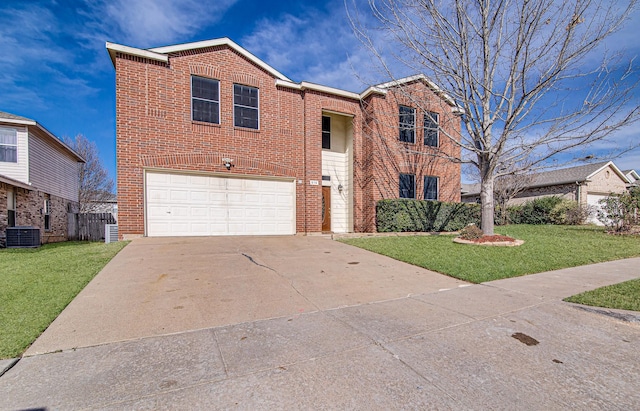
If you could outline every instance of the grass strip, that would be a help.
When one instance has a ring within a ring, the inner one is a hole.
[[[115,255],[128,243],[118,242],[108,244],[95,242],[62,242],[64,243],[47,244],[35,249],[0,249],[0,277],[2,286],[0,288],[0,358],[10,358],[20,356],[74,298]]]

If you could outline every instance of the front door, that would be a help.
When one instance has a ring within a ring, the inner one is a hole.
[[[331,186],[323,186],[322,189],[322,232],[330,232],[331,230]]]

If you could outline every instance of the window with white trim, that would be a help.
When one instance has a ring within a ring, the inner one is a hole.
[[[403,142],[411,143],[415,143],[415,108],[399,105],[399,140]]]
[[[10,187],[7,193],[7,201],[8,227],[15,227],[16,223],[16,193],[14,188]]]
[[[331,147],[331,118],[328,116],[322,116],[322,148],[325,149],[330,149]]]
[[[51,226],[50,221],[51,205],[51,201],[49,198],[45,198],[44,203],[43,211],[44,217],[44,229],[46,230],[50,230]]]
[[[220,124],[219,81],[214,79],[192,76],[192,120],[216,124]]]
[[[259,89],[254,87],[234,84],[234,126],[253,129],[259,129]]]
[[[402,174],[402,172],[399,176],[399,198],[404,198],[415,199],[415,174]]]
[[[424,176],[424,200],[438,200],[438,188],[439,178],[434,176]]]
[[[0,127],[0,162],[6,162],[17,163],[17,133],[16,129],[12,128]]]
[[[432,112],[427,111],[424,115],[424,145],[427,146],[438,147],[439,143],[439,126],[438,128],[439,121],[439,117],[438,113]]]

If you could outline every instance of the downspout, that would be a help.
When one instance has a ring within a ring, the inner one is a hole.
[[[307,176],[307,146],[306,142],[307,134],[307,126],[306,122],[307,118],[307,112],[305,95],[303,90],[301,90],[301,97],[303,101],[303,148],[304,152],[303,161],[303,170],[302,183],[304,195],[303,197],[304,205],[304,232],[306,236],[308,234],[307,223],[308,216],[307,211],[307,190],[308,188],[306,184]]]

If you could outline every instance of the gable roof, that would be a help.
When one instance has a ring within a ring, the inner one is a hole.
[[[633,183],[640,179],[640,176],[635,170],[631,169],[630,170],[626,170],[622,171],[625,176],[626,176],[630,183]]]
[[[589,180],[598,173],[604,169],[610,166],[614,171],[625,183],[629,183],[629,181],[623,172],[619,170],[612,161],[603,162],[590,164],[567,168],[531,174],[532,182],[526,188],[546,187],[550,186],[584,182]],[[480,183],[474,184],[462,184],[462,194],[468,196],[480,194]]]
[[[85,161],[82,157],[60,139],[50,132],[43,126],[34,120],[6,112],[0,111],[0,123],[18,125],[33,126],[39,130],[50,139],[50,141],[57,145],[73,157],[79,162],[85,163]]]
[[[312,90],[357,100],[361,100],[373,94],[385,95],[389,88],[417,81],[421,81],[435,93],[451,106],[456,113],[463,113],[462,109],[441,89],[434,83],[422,74],[411,76],[370,87],[360,93],[356,93],[336,88],[316,84],[304,81],[296,83],[227,37],[215,39],[146,49],[141,49],[109,42],[106,42],[106,47],[109,53],[112,63],[115,67],[116,52],[162,62],[169,63],[170,54],[210,47],[227,46],[275,77],[276,85],[298,90]]]

